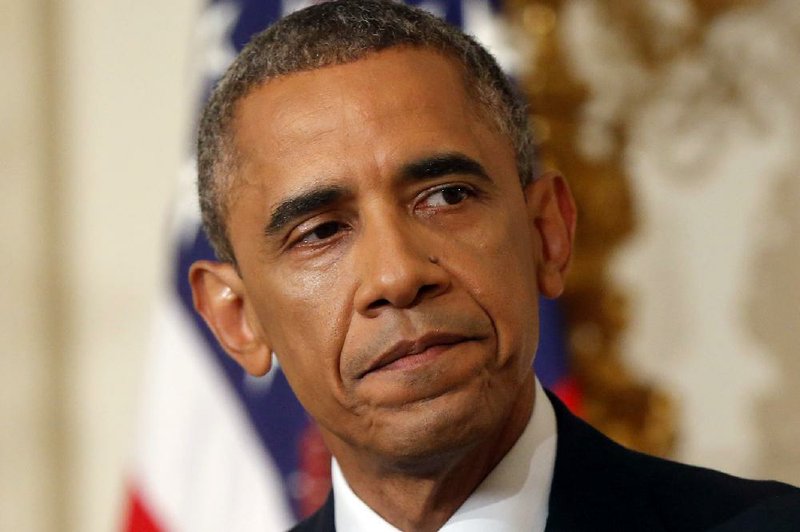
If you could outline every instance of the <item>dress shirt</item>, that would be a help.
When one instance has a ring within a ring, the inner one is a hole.
[[[544,531],[548,515],[548,505],[556,455],[557,431],[553,407],[537,379],[533,412],[523,433],[509,451],[462,505],[441,528],[441,532],[495,532]],[[335,526],[339,531],[395,532],[399,531],[368,506],[352,491],[342,473],[337,462],[332,460]]]

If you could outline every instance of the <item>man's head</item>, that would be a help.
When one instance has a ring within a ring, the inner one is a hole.
[[[537,296],[540,292],[552,297],[561,292],[574,228],[574,206],[564,180],[552,174],[532,180],[520,176],[518,145],[478,98],[462,63],[441,47],[403,43],[342,60],[277,74],[241,93],[227,113],[208,111],[201,127],[213,129],[212,117],[228,120],[225,150],[235,158],[226,169],[235,191],[229,195],[224,213],[227,234],[236,262],[199,261],[189,273],[196,305],[226,351],[249,372],[259,376],[269,370],[274,350],[296,395],[320,425],[327,442],[342,463],[356,455],[410,467],[483,442],[524,421],[532,400],[533,378],[530,368],[538,340]],[[346,33],[380,35],[383,26],[365,18],[355,29],[342,26],[335,38],[313,26],[306,33],[325,36],[323,43],[346,39]],[[427,16],[389,3],[368,3],[404,15],[409,29]],[[347,2],[310,8],[357,11],[362,4]],[[252,50],[237,61],[270,62]]]
[[[252,90],[271,79],[303,71],[356,61],[372,53],[398,46],[422,47],[439,51],[457,62],[470,95],[502,133],[508,136],[515,148],[518,172],[523,185],[533,178],[533,147],[525,106],[491,55],[471,38],[430,14],[395,2],[378,0],[362,1],[345,0],[327,3],[289,15],[253,39],[245,48],[220,82],[207,104],[200,124],[198,150],[199,188],[204,227],[219,259],[235,263],[235,256],[225,228],[229,204],[235,194],[237,154],[232,144],[234,114],[238,102]]]

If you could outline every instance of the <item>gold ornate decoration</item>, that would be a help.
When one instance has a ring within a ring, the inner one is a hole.
[[[587,87],[570,72],[563,47],[558,37],[559,15],[567,0],[507,0],[506,7],[511,20],[517,22],[535,50],[535,66],[522,81],[532,105],[532,121],[538,145],[540,163],[543,168],[558,169],[567,176],[576,199],[580,219],[568,288],[563,300],[568,327],[572,370],[582,393],[582,415],[586,420],[613,439],[629,447],[657,455],[667,455],[673,449],[675,438],[675,409],[667,394],[651,385],[640,382],[625,366],[620,356],[619,337],[628,322],[627,298],[608,280],[607,269],[613,249],[633,231],[635,216],[627,179],[623,169],[621,141],[610,155],[599,160],[590,160],[581,154],[576,144],[579,135],[580,113],[589,96]],[[611,15],[633,30],[641,13],[632,1],[608,0],[605,5]],[[625,130],[613,130],[614,136],[624,139]],[[640,47],[644,55],[648,53],[643,43]]]

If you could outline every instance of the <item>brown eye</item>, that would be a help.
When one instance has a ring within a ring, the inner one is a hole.
[[[459,203],[467,198],[468,194],[467,190],[462,187],[453,187],[445,189],[441,191],[442,197],[447,204],[453,205]]]
[[[330,238],[341,230],[342,226],[339,222],[331,221],[319,225],[304,235],[300,242],[303,243],[312,243],[321,241]]]
[[[474,193],[468,187],[457,185],[440,188],[427,196],[423,202],[424,206],[429,207],[439,207],[459,204]]]

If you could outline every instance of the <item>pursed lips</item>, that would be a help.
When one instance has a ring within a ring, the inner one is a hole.
[[[448,347],[457,344],[469,341],[478,340],[478,338],[459,334],[435,332],[424,335],[414,340],[403,340],[399,341],[388,350],[371,362],[366,370],[361,373],[358,378],[364,377],[368,374],[382,369],[401,359],[411,356],[421,354],[430,349],[438,347]]]

